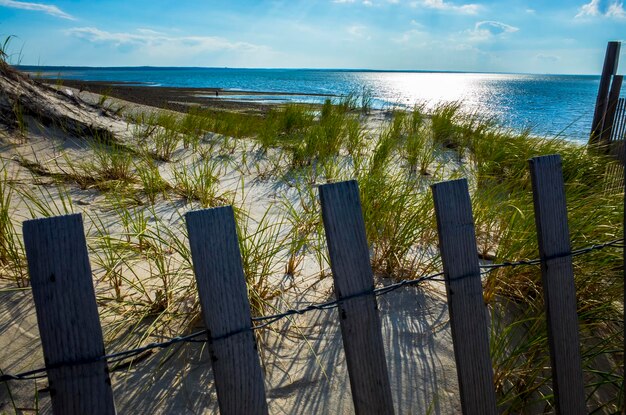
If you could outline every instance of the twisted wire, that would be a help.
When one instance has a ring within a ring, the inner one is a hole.
[[[165,349],[177,344],[197,342],[214,342],[245,333],[265,328],[276,322],[295,315],[302,315],[309,312],[333,309],[345,302],[356,298],[368,296],[382,296],[406,286],[415,286],[426,281],[443,281],[444,272],[422,276],[414,279],[406,280],[378,288],[374,288],[326,302],[308,305],[299,309],[290,309],[280,313],[271,315],[252,317],[252,325],[235,330],[219,336],[211,336],[209,330],[205,329],[183,336],[177,336],[161,342],[153,342],[143,346],[77,362],[69,362],[53,364],[40,368],[16,374],[0,374],[0,383],[16,380],[20,381],[46,378],[48,371],[61,367],[105,361],[110,364],[126,361],[126,364],[117,365],[117,369],[124,367],[133,362],[133,358],[153,349]],[[624,239],[617,239],[611,241],[582,248],[548,258],[542,258],[514,261],[506,261],[501,263],[481,265],[481,276],[498,269],[507,267],[532,266],[555,259],[578,256],[610,247],[619,248],[624,248]],[[112,372],[117,371],[113,367]]]

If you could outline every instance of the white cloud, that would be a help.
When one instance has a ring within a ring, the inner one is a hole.
[[[591,0],[591,2],[587,4],[582,5],[579,12],[576,16],[576,18],[582,17],[585,16],[596,16],[600,14],[599,7],[600,0]]]
[[[492,34],[497,35],[503,33],[511,33],[519,31],[519,28],[501,22],[493,21],[480,21],[482,22],[477,22],[475,26],[475,30],[484,30],[488,31]]]
[[[56,6],[47,4],[23,2],[10,0],[0,0],[0,6],[18,9],[43,12],[49,15],[66,19],[71,20],[76,20],[74,17],[64,12]]]
[[[158,32],[151,29],[145,28],[139,28],[135,30],[137,33],[149,36],[151,35],[154,36],[163,36],[166,35],[162,32]]]
[[[80,47],[81,54],[86,56],[94,53],[93,65],[111,65],[113,61],[108,61],[101,56],[113,56],[125,65],[186,66],[219,66],[264,67],[275,66],[282,58],[283,62],[286,58],[269,46],[213,36],[200,36],[188,35],[173,31],[162,32],[144,28],[122,32],[112,32],[93,27],[74,27],[63,32],[68,36],[90,43],[94,47]],[[102,53],[105,46],[109,52]]]
[[[427,8],[458,13],[465,14],[477,14],[482,7],[478,4],[471,4],[457,5],[447,2],[443,0],[422,0],[418,1],[415,1],[410,4],[414,7],[418,7],[421,6]]]
[[[340,4],[351,4],[356,3],[356,0],[334,0],[331,2],[335,3]],[[366,6],[372,6],[374,5],[372,1],[370,0],[364,0],[360,1],[360,3]],[[394,1],[392,0],[391,3],[395,3],[398,1]]]
[[[138,29],[135,33],[119,32],[108,32],[92,27],[79,27],[66,30],[67,34],[96,43],[108,43],[118,46],[124,45],[137,46],[153,46],[168,45],[173,46],[177,45],[197,48],[208,51],[227,50],[255,50],[265,47],[244,42],[234,42],[220,37],[202,36],[172,36],[159,32],[148,29]]]
[[[592,17],[604,17],[621,19],[626,18],[626,12],[624,9],[623,2],[614,1],[607,5],[600,0],[591,0],[590,2],[582,5],[575,17],[577,18]]]
[[[476,23],[474,29],[466,32],[468,41],[478,42],[487,41],[493,39],[494,37],[501,36],[519,31],[519,28],[501,22],[493,21],[481,21]]]
[[[607,17],[626,18],[626,11],[624,10],[623,3],[619,3],[615,2],[610,5],[605,14]]]

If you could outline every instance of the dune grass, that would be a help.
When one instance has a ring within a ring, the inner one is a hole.
[[[28,277],[25,268],[24,248],[21,239],[16,230],[16,225],[12,219],[14,214],[12,205],[15,195],[14,185],[13,180],[9,177],[9,173],[6,165],[4,161],[0,161],[0,274],[8,278],[18,287],[24,287],[28,285]]]
[[[555,139],[550,140],[531,138],[528,133],[516,134],[498,129],[487,129],[466,137],[465,145],[475,173],[474,209],[480,252],[494,254],[496,262],[537,257],[538,251],[529,176],[528,159],[537,155],[559,153],[562,158],[568,208],[568,218],[573,248],[588,246],[597,241],[617,240],[622,236],[623,207],[623,189],[606,190],[607,173],[612,161],[587,148]],[[535,267],[516,269],[503,269],[489,274],[485,282],[485,297],[492,309],[492,315],[508,317],[494,320],[492,347],[498,391],[508,414],[531,408],[535,411],[553,410],[553,403],[549,371],[541,368],[549,367],[548,348],[540,269]],[[589,404],[601,413],[611,413],[618,408],[621,383],[623,379],[620,369],[622,334],[623,271],[621,267],[621,251],[606,250],[574,259],[581,343]]]
[[[372,129],[362,114],[371,110],[371,98],[349,97],[335,106],[329,101],[318,107],[294,104],[273,108],[266,116],[195,109],[186,114],[156,113],[133,116],[134,141],[123,145],[94,141],[84,149],[91,157],[86,161],[76,161],[66,152],[62,173],[52,173],[52,167],[31,167],[33,174],[45,174],[56,183],[43,189],[58,189],[46,195],[11,181],[4,165],[0,171],[0,265],[5,279],[19,286],[26,286],[23,252],[11,213],[17,197],[30,208],[30,216],[47,216],[74,209],[67,188],[73,186],[95,192],[104,202],[89,211],[89,242],[96,278],[107,287],[98,298],[109,325],[105,329],[109,338],[122,343],[137,342],[156,333],[176,333],[192,328],[199,322],[199,308],[181,211],[233,203],[236,208],[240,249],[254,316],[269,313],[290,286],[282,283],[303,273],[306,260],[314,261],[317,276],[322,279],[328,271],[315,184],[353,178],[358,180],[373,270],[378,277],[407,280],[440,268],[430,183],[466,175],[470,181],[479,253],[498,262],[538,257],[527,159],[541,154],[562,154],[573,248],[622,237],[623,188],[606,186],[613,162],[587,148],[556,139],[535,138],[530,133],[507,130],[474,114],[464,114],[460,103],[440,104],[428,115],[423,105],[391,112],[387,121]],[[538,268],[499,269],[486,276],[484,296],[492,317],[491,349],[499,402],[507,413],[553,410],[543,298]],[[612,413],[620,404],[622,331],[623,281],[620,251],[606,250],[575,259],[577,297],[588,402],[599,413]],[[250,183],[269,183],[274,192],[261,207],[247,200]],[[236,188],[224,188],[225,173],[235,175]],[[130,331],[141,336],[123,336]]]

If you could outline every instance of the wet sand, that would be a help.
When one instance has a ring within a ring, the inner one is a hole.
[[[43,82],[54,85],[60,85],[84,91],[112,97],[138,104],[150,106],[182,112],[186,112],[190,107],[199,106],[209,109],[264,113],[276,105],[262,102],[231,100],[227,96],[256,95],[297,95],[301,96],[306,94],[290,92],[230,91],[217,88],[162,87],[129,82],[68,80],[42,79]]]

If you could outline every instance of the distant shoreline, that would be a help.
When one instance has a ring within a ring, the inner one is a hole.
[[[243,111],[250,112],[260,112],[264,113],[276,105],[264,102],[256,102],[252,100],[242,100],[223,98],[230,96],[255,95],[276,96],[287,95],[291,96],[332,97],[332,95],[316,94],[306,94],[293,92],[241,91],[226,90],[221,88],[205,88],[153,86],[136,82],[71,80],[50,78],[41,78],[40,81],[52,85],[59,85],[108,96],[143,105],[183,112],[188,111],[190,107],[199,106],[210,109]]]

